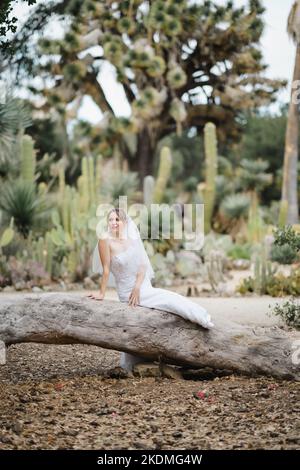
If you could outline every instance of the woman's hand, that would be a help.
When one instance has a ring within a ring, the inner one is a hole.
[[[136,286],[135,286],[132,291],[129,298],[129,305],[133,306],[134,308],[138,303],[139,305],[140,299],[140,288]]]
[[[103,300],[104,298],[104,294],[103,294],[100,292],[99,294],[95,294],[91,293],[86,296],[89,298],[91,298],[95,300]]]

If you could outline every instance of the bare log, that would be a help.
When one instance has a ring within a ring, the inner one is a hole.
[[[69,344],[80,343],[94,345],[138,355],[148,360],[159,360],[166,363],[195,368],[209,367],[215,369],[224,369],[252,376],[265,375],[283,379],[300,380],[300,366],[293,361],[295,344],[299,344],[300,333],[296,331],[287,331],[276,326],[266,327],[244,326],[225,319],[214,321],[215,328],[207,330],[177,315],[160,310],[141,307],[130,307],[127,303],[115,301],[97,301],[89,299],[84,294],[64,293],[43,293],[43,294],[5,295],[0,301],[0,340],[7,345],[24,342],[32,342],[58,344]],[[5,355],[2,350],[2,362]]]

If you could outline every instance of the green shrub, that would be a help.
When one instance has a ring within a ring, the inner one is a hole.
[[[261,295],[265,294],[269,295],[273,297],[282,297],[290,295],[295,296],[300,296],[300,269],[294,269],[289,276],[285,276],[281,273],[274,275],[268,275],[265,280],[264,287],[263,291],[260,292]],[[242,281],[240,285],[238,286],[237,291],[244,294],[255,292],[256,283],[254,278],[250,276]]]
[[[288,225],[283,228],[274,230],[274,244],[280,246],[286,245],[287,244],[296,251],[300,251],[300,234],[297,234],[290,224]]]
[[[298,257],[297,252],[293,247],[286,243],[286,244],[281,245],[277,245],[273,244],[270,251],[270,257],[272,261],[275,261],[281,264],[291,264],[296,261]]]
[[[294,298],[292,298],[281,305],[277,302],[272,312],[273,315],[279,316],[284,320],[287,325],[294,327],[298,329],[300,328],[300,302]]]
[[[230,248],[227,252],[227,256],[235,260],[238,259],[245,259],[250,260],[251,258],[251,246],[250,244],[246,244],[240,245],[241,244],[237,244]]]

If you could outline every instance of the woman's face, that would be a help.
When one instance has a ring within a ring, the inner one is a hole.
[[[124,228],[125,222],[121,219],[119,217],[117,213],[113,211],[113,212],[110,213],[108,220],[108,226],[110,231],[115,234],[122,234]]]

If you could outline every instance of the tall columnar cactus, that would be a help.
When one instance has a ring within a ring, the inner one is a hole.
[[[172,156],[169,147],[164,146],[160,153],[160,161],[158,173],[158,177],[156,181],[154,189],[153,202],[158,204],[162,202],[165,189],[166,189],[167,184],[170,177],[172,165]]]
[[[149,175],[145,177],[143,183],[143,197],[144,203],[147,207],[151,205],[153,201],[154,190],[155,184],[155,180],[153,176],[151,175]]]
[[[36,165],[36,152],[34,149],[34,142],[32,138],[28,135],[23,135],[21,142],[21,177],[26,181],[30,182],[34,182]]]
[[[259,206],[257,194],[254,190],[251,194],[251,202],[249,211],[248,215],[247,232],[248,241],[256,243],[261,241],[266,232],[266,228],[259,210]]]
[[[36,251],[36,258],[38,262],[43,265],[45,269],[46,266],[45,260],[46,256],[46,251],[44,248],[44,238],[40,236],[37,241],[35,245]]]
[[[226,282],[226,279],[224,273],[225,272],[226,258],[221,250],[215,249],[210,251],[206,257],[205,255],[205,264],[207,271],[208,279],[214,292],[218,292],[219,284]]]
[[[47,192],[48,187],[46,183],[44,182],[40,182],[38,185],[38,192],[40,196],[45,196]]]
[[[59,197],[62,202],[64,198],[65,184],[65,171],[63,167],[60,164],[58,173],[59,181]]]
[[[103,164],[101,155],[97,155],[96,158],[96,165],[95,184],[95,198],[96,204],[99,204],[100,202],[99,198],[101,186],[102,168],[102,164]]]
[[[75,280],[76,276],[76,271],[78,263],[78,255],[77,251],[73,250],[68,254],[67,260],[67,264],[68,270],[71,275],[72,280]]]
[[[46,234],[46,270],[50,275],[51,276],[52,275],[53,263],[53,259],[54,251],[53,242],[49,231]]]
[[[274,275],[276,271],[276,267],[273,267],[271,262],[268,258],[267,253],[267,249],[265,244],[263,244],[259,253],[256,255],[254,263],[254,290],[256,293],[261,295],[266,293],[267,284],[268,284],[270,280]]]
[[[280,206],[278,221],[278,226],[283,229],[287,222],[288,206],[288,201],[286,200],[282,200]]]
[[[64,198],[61,204],[62,216],[62,224],[65,232],[69,232],[70,230],[70,223],[69,225],[70,217],[70,187],[67,185],[65,188]]]
[[[2,248],[10,244],[14,237],[15,233],[12,227],[12,223],[11,226],[7,227],[3,232],[0,238],[0,254],[2,249]]]
[[[90,204],[94,204],[95,202],[95,177],[94,160],[92,156],[88,157],[88,171],[89,191],[89,200]]]
[[[215,199],[216,189],[217,161],[217,145],[216,126],[210,122],[205,125],[204,132],[205,160],[205,183],[198,185],[198,190],[204,202],[204,229],[205,233],[209,232],[211,228],[211,221],[213,213]]]
[[[83,157],[82,160],[81,170],[82,174],[82,178],[80,183],[81,185],[81,189],[80,187],[83,204],[83,210],[88,210],[89,202],[89,170],[87,157]]]

